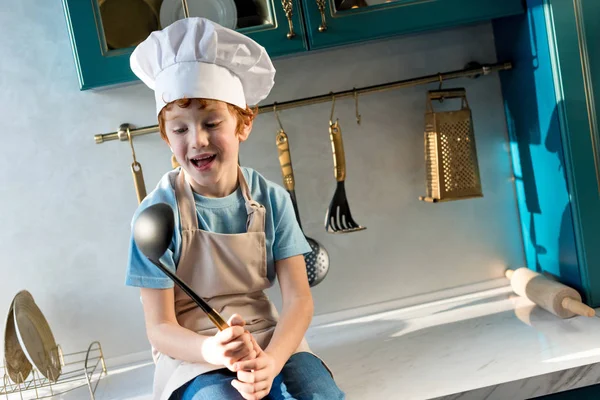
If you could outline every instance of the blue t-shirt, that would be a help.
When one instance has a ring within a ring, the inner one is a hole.
[[[267,268],[267,275],[271,283],[275,277],[274,262],[292,256],[309,253],[311,249],[297,222],[290,196],[282,187],[266,179],[256,171],[250,168],[242,167],[242,171],[248,184],[252,199],[265,207],[265,225]],[[221,198],[211,198],[202,196],[194,192],[199,228],[206,231],[224,234],[246,233],[247,210],[240,186],[237,190],[228,196]],[[154,265],[140,252],[131,235],[129,249],[129,257],[126,276],[126,285],[149,288],[170,288],[174,285],[173,281]],[[169,204],[178,216],[179,212],[174,190],[176,178],[181,168],[179,167],[164,175],[156,187],[140,204],[133,217],[132,224],[142,210],[151,205],[161,202]],[[176,216],[174,233],[171,243],[161,260],[171,271],[175,271],[181,255],[181,227],[180,218]]]

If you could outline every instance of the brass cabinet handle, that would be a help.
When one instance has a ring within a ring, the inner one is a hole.
[[[286,15],[289,25],[289,31],[286,36],[289,39],[293,38],[295,35],[292,18],[293,14],[293,0],[282,0],[282,6]]]
[[[317,5],[321,15],[321,24],[318,29],[319,32],[323,32],[327,30],[326,16],[325,15],[326,0],[316,0]]]

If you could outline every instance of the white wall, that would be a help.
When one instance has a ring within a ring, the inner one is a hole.
[[[138,85],[97,92],[79,92],[61,2],[22,0],[0,13],[0,99],[2,142],[0,149],[1,210],[0,317],[5,317],[11,299],[20,288],[30,290],[50,323],[56,338],[66,352],[84,349],[91,340],[100,340],[108,357],[143,351],[148,348],[137,290],[123,286],[131,216],[137,204],[130,173],[131,151],[125,142],[94,143],[93,134],[115,131],[124,121],[141,126],[155,124],[153,94],[144,86]],[[325,234],[322,221],[335,187],[327,126],[331,104],[316,105],[283,112],[281,118],[290,138],[300,212],[306,232],[327,246],[333,264],[327,280],[313,290],[318,314],[415,295],[501,277],[504,265],[522,265],[523,257],[498,76],[494,75],[477,80],[460,80],[447,85],[465,85],[473,111],[485,199],[431,205],[416,200],[425,192],[422,133],[426,86],[360,97],[361,126],[356,126],[352,99],[338,100],[336,110],[344,135],[348,170],[346,188],[354,218],[369,229],[348,235]],[[267,102],[286,100],[461,68],[469,61],[495,62],[493,36],[489,25],[485,25],[362,45],[274,61],[278,70],[276,86]],[[272,113],[258,117],[250,140],[243,146],[241,161],[279,183],[281,179],[274,140],[277,126]],[[135,144],[149,191],[170,166],[169,151],[156,134],[136,139]],[[270,292],[278,303],[276,287]]]

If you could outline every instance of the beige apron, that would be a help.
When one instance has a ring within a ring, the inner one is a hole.
[[[181,256],[175,273],[227,320],[236,312],[246,320],[246,329],[251,332],[263,350],[268,345],[279,317],[276,309],[263,291],[273,285],[267,277],[267,270],[265,236],[265,208],[251,199],[249,190],[241,169],[238,167],[239,184],[245,200],[248,217],[246,227],[248,232],[239,234],[226,234],[212,233],[199,229],[195,202],[191,188],[185,179],[183,169],[176,178],[175,192],[181,220],[182,236]],[[189,363],[174,359],[153,349],[153,355],[156,365],[154,381],[154,399],[167,400],[173,392],[198,375],[224,367],[213,365],[207,362]],[[192,299],[187,296],[179,287],[174,287],[176,317],[180,325],[203,335],[214,336],[218,330]],[[304,338],[295,352],[311,351]]]

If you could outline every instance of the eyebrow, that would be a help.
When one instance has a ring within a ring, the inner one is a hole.
[[[221,113],[227,111],[223,109],[211,104],[209,104],[205,106],[200,106],[196,109],[201,110],[207,112],[212,112]],[[174,116],[165,116],[165,121],[170,121],[178,118],[180,115],[174,111],[172,111],[176,113],[175,114]],[[170,113],[168,114],[172,114],[174,113]]]

